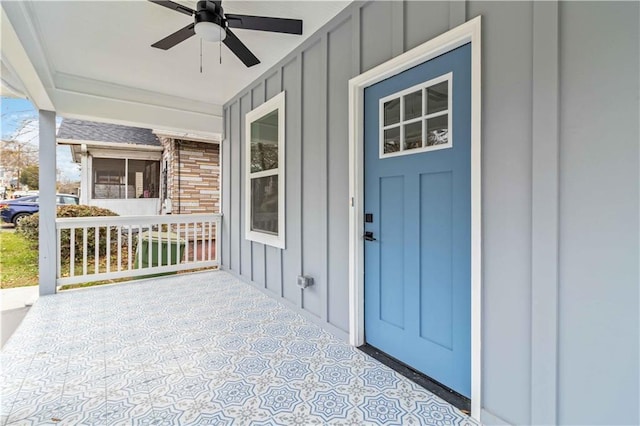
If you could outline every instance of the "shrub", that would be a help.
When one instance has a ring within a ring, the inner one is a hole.
[[[29,241],[33,244],[38,245],[39,229],[39,214],[36,214],[26,217],[21,220],[16,228],[16,233],[21,234]]]
[[[110,210],[93,206],[77,205],[65,205],[57,207],[57,218],[74,217],[86,217],[119,216]],[[16,231],[21,234],[34,245],[37,247],[39,236],[39,214],[37,213],[23,219],[19,224]],[[69,258],[70,254],[70,230],[63,230],[61,234],[61,256],[63,260]],[[87,258],[92,259],[95,253],[95,227],[87,229]],[[83,243],[82,230],[75,231],[75,255],[76,259],[81,259],[83,255],[82,251]],[[99,230],[99,252],[101,256],[106,255],[106,228],[102,227]],[[117,233],[117,229],[112,227],[111,234],[111,239],[112,243],[116,243]]]

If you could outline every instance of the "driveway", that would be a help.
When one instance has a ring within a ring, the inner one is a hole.
[[[28,287],[22,287],[0,290],[0,304],[2,324],[0,330],[0,347],[4,347],[5,343],[14,332],[25,316],[31,306],[38,297],[39,291],[38,286],[30,286]]]

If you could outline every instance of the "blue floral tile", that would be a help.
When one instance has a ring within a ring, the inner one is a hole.
[[[268,410],[273,415],[283,412],[290,412],[294,410],[296,406],[302,402],[299,391],[285,386],[273,387],[267,390],[267,392],[259,396],[261,400],[260,406]]]
[[[195,418],[191,424],[195,425],[204,426],[229,426],[233,424],[234,420],[233,418],[225,415],[221,412],[213,414],[200,414]]]
[[[289,345],[288,352],[290,354],[299,357],[311,357],[316,353],[317,349],[315,344],[310,342],[302,341],[295,341]]]
[[[389,370],[383,370],[377,367],[366,369],[362,377],[365,385],[374,387],[378,389],[385,389],[394,388],[399,381],[398,377],[393,371]]]
[[[188,397],[195,398],[199,395],[208,391],[209,387],[208,387],[210,380],[204,379],[200,377],[184,377],[178,382],[172,385],[171,389],[169,390],[168,394],[180,398]]]
[[[270,323],[263,326],[262,329],[265,334],[266,335],[274,337],[281,337],[286,336],[291,332],[291,328],[287,324],[275,323]]]
[[[352,348],[344,344],[332,344],[327,347],[326,352],[328,358],[335,360],[343,361],[350,360],[354,356],[354,352]]]
[[[241,381],[236,382],[225,382],[220,388],[216,390],[215,395],[217,401],[224,405],[243,405],[248,400],[254,396],[253,389],[254,386],[248,383]]]
[[[151,404],[138,404],[130,413],[130,420],[129,424],[133,426],[144,425],[152,425],[156,419],[153,408]]]
[[[417,402],[417,406],[418,408],[416,414],[421,418],[422,418],[431,425],[436,426],[449,426],[460,425],[462,420],[449,405],[442,401],[434,399],[422,402]]]
[[[127,421],[131,416],[130,414],[137,404],[134,401],[123,400],[119,401],[107,401],[106,410],[107,424],[121,424]]]
[[[318,373],[322,381],[331,385],[331,386],[344,385],[348,384],[353,378],[353,374],[348,367],[339,365],[327,365],[322,367]]]
[[[330,390],[316,393],[311,401],[311,414],[319,416],[325,421],[332,421],[338,419],[345,419],[351,407],[352,408],[349,402],[349,395],[339,393],[334,390]]]
[[[257,353],[262,354],[269,353],[273,353],[277,351],[277,350],[281,348],[281,344],[279,341],[272,338],[260,338],[250,344],[250,348]]]
[[[263,374],[269,367],[269,363],[268,360],[257,356],[253,356],[244,358],[236,362],[235,371],[237,373],[244,376],[251,376]]]
[[[3,368],[0,379],[0,424],[111,425],[178,425],[186,424],[219,425],[343,425],[384,424],[429,425],[475,425],[474,421],[440,399],[285,307],[224,271],[193,274],[184,274],[115,286],[97,287],[40,298],[0,354]]]
[[[311,372],[309,368],[308,364],[296,359],[296,360],[285,361],[280,364],[276,369],[278,375],[288,381],[304,379]]]
[[[210,371],[218,371],[231,365],[230,362],[230,356],[220,353],[207,353],[203,358],[199,360],[198,364],[202,369]]]
[[[310,325],[302,325],[296,328],[296,335],[304,339],[316,339],[323,336],[325,333],[323,330],[316,326]]]
[[[183,411],[178,409],[174,407],[158,408],[154,407],[154,418],[150,425],[157,426],[170,426],[177,425],[181,424],[179,419],[183,415]]]
[[[240,349],[246,345],[246,339],[238,335],[232,334],[231,335],[227,335],[220,337],[217,341],[217,346],[226,351],[231,351]]]
[[[183,414],[179,420],[184,424],[193,424],[198,417],[202,415],[223,414],[224,409],[220,403],[214,400],[213,392],[206,392],[193,399],[187,399],[183,398],[176,402],[175,407],[183,411]]]
[[[400,422],[403,412],[397,400],[389,399],[383,395],[379,395],[374,397],[365,397],[364,402],[361,407],[361,409],[364,415],[364,421],[379,424],[400,424]]]
[[[59,419],[69,422],[73,421],[75,424],[90,425],[106,425],[108,417],[107,410],[107,401],[103,398],[92,398],[90,399],[82,400],[79,406],[79,410],[75,413],[71,411],[67,411],[64,417]]]
[[[238,334],[243,335],[252,334],[258,331],[259,327],[254,321],[240,321],[231,326],[231,331]]]

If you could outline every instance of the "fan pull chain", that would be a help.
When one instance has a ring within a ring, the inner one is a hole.
[[[219,33],[220,31],[219,46],[219,63],[222,64],[221,54],[222,36],[222,28],[220,25],[219,29],[220,27]]]
[[[203,64],[202,57],[202,44],[203,42],[201,37],[200,39],[200,73],[202,74],[203,67],[202,62]]]

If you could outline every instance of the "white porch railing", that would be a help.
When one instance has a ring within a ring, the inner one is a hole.
[[[221,218],[220,214],[191,214],[187,215],[90,217],[56,219],[57,239],[57,286],[65,285],[180,271],[218,266],[220,247],[219,233]]]

